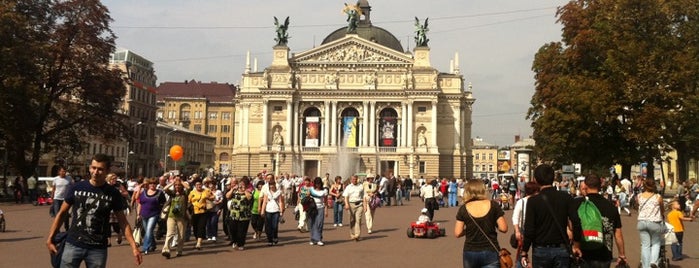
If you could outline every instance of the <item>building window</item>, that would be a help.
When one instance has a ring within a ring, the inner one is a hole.
[[[195,111],[194,116],[195,119],[202,119],[203,115],[203,112],[201,111]]]
[[[418,106],[417,109],[418,112],[422,112],[422,113],[426,112],[427,109],[426,106]]]
[[[226,120],[230,120],[231,118],[231,113],[229,112],[222,112],[222,119]]]
[[[418,164],[418,172],[419,174],[423,174],[426,173],[426,162],[424,161],[419,161]]]
[[[222,137],[221,140],[220,145],[229,145],[229,138],[227,137]]]
[[[217,125],[208,125],[208,133],[213,133],[217,132]]]
[[[209,119],[217,119],[218,113],[216,112],[210,112],[209,115]]]
[[[477,152],[475,155],[475,160],[480,160],[480,156]]]
[[[162,120],[164,115],[163,111],[158,111],[156,116],[158,120]]]
[[[222,125],[221,130],[222,133],[229,133],[230,131],[230,125]]]
[[[488,171],[491,172],[493,171],[493,166],[491,163],[488,167]]]
[[[174,119],[175,117],[175,111],[169,111],[168,114],[168,119]]]
[[[281,112],[282,110],[282,106],[274,106],[274,112]]]
[[[486,171],[486,166],[484,163],[482,166],[481,164],[481,169],[482,171]]]
[[[480,170],[478,165],[475,165],[474,168],[475,169],[474,172],[479,172]]]
[[[202,130],[202,125],[200,124],[195,124],[193,127],[193,131],[197,132],[201,132]]]
[[[190,112],[188,111],[184,111],[181,113],[181,117],[183,117],[180,119],[184,121],[189,120],[190,116]]]
[[[493,153],[489,153],[489,160],[493,160],[493,156],[494,157]]]

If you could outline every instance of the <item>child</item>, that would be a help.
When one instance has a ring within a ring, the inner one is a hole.
[[[680,209],[680,205],[679,201],[675,200],[670,203],[671,211],[667,216],[667,221],[673,226],[675,234],[677,239],[677,243],[672,244],[671,247],[673,257],[672,258],[673,261],[677,261],[682,260],[682,252],[683,230],[684,230],[682,220],[691,221],[692,218],[684,217],[683,213]]]
[[[428,211],[427,208],[423,208],[421,211],[421,215],[419,217],[417,221],[418,224],[425,223],[429,223],[430,220],[428,214],[427,216]]]

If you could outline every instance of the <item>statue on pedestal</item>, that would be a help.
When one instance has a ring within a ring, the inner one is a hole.
[[[277,128],[273,135],[273,145],[279,146],[283,145],[283,138],[281,134],[281,130]]]
[[[349,5],[346,3],[344,4],[345,6],[342,11],[343,13],[347,14],[347,18],[346,20],[348,23],[347,33],[355,33],[359,19],[362,14],[362,12],[360,8],[359,7],[359,2],[356,3],[358,4],[353,5]]]
[[[283,25],[279,23],[279,22],[275,15],[274,20],[274,24],[276,28],[276,32],[277,36],[274,40],[277,41],[277,45],[282,46],[286,46],[289,37],[287,32],[289,23],[289,17],[287,16]]]
[[[416,35],[414,39],[415,39],[416,43],[416,47],[428,46],[428,41],[430,40],[426,37],[426,33],[429,31],[428,26],[428,18],[426,18],[424,24],[421,25],[419,20],[416,16],[415,19],[415,31]]]

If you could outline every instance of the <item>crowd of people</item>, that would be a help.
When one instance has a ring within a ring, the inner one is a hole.
[[[344,210],[349,216],[349,240],[361,241],[364,224],[365,234],[372,234],[378,208],[384,206],[400,206],[412,196],[418,195],[424,204],[420,214],[419,222],[432,222],[439,207],[458,207],[454,229],[455,238],[465,237],[462,257],[464,267],[498,267],[503,255],[496,236],[509,230],[502,204],[495,198],[494,191],[510,191],[510,184],[515,186],[512,200],[514,208],[511,221],[517,250],[515,261],[518,267],[568,267],[575,261],[581,261],[583,267],[608,267],[616,260],[618,264],[626,262],[624,241],[621,226],[622,211],[630,215],[629,206],[637,209],[642,267],[655,267],[659,259],[664,220],[672,224],[677,241],[671,245],[673,260],[678,261],[682,259],[683,221],[691,220],[695,216],[682,209],[682,200],[678,198],[670,203],[668,214],[656,181],[637,176],[633,182],[626,179],[602,178],[592,175],[576,180],[560,180],[551,166],[543,164],[535,168],[533,180],[499,181],[426,178],[413,179],[396,177],[388,171],[385,176],[367,177],[362,181],[357,175],[347,178],[326,176],[313,178],[286,174],[279,176],[262,172],[254,176],[217,178],[168,174],[155,178],[121,180],[116,174],[107,172],[111,164],[107,156],[97,155],[91,161],[89,179],[75,182],[60,169],[52,193],[56,201],[50,211],[55,218],[48,235],[47,246],[52,255],[62,252],[61,262],[66,265],[105,264],[108,249],[115,237],[117,245],[126,240],[132,248],[136,263],[140,263],[143,255],[154,253],[160,247],[160,254],[167,259],[184,255],[184,243],[194,237],[193,253],[200,250],[210,241],[219,240],[219,222],[229,246],[238,251],[244,250],[249,239],[248,232],[252,230],[252,241],[262,241],[264,236],[268,246],[272,247],[280,243],[279,224],[284,223],[284,212],[293,211],[299,232],[308,233],[308,245],[325,246],[323,235],[325,219],[331,215],[333,227],[342,227]],[[580,213],[580,208],[591,204],[596,208],[601,226],[596,238],[590,238],[587,216]],[[133,229],[125,217],[134,213],[140,235],[134,237]],[[698,190],[687,184],[685,200],[692,198],[691,193]],[[56,240],[62,228],[66,230],[67,237],[63,242]],[[69,227],[68,215],[75,217]],[[613,256],[615,245],[617,256]]]

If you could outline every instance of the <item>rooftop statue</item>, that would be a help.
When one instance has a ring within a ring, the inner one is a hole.
[[[421,25],[419,20],[416,16],[415,19],[415,31],[416,35],[414,39],[415,39],[416,43],[416,47],[427,46],[428,46],[428,42],[429,40],[425,34],[429,31],[428,26],[428,19],[430,18],[426,18],[424,24]]]
[[[279,22],[275,15],[274,20],[274,24],[276,28],[276,32],[277,36],[274,40],[277,41],[277,45],[285,46],[288,42],[289,37],[287,32],[289,23],[289,17],[287,16],[285,20],[283,25],[279,23]]]
[[[356,3],[358,4],[353,5],[349,5],[346,3],[344,4],[345,6],[342,11],[343,13],[347,14],[347,18],[346,20],[348,23],[347,33],[355,33],[359,19],[362,14],[362,12],[359,6],[359,2]]]

